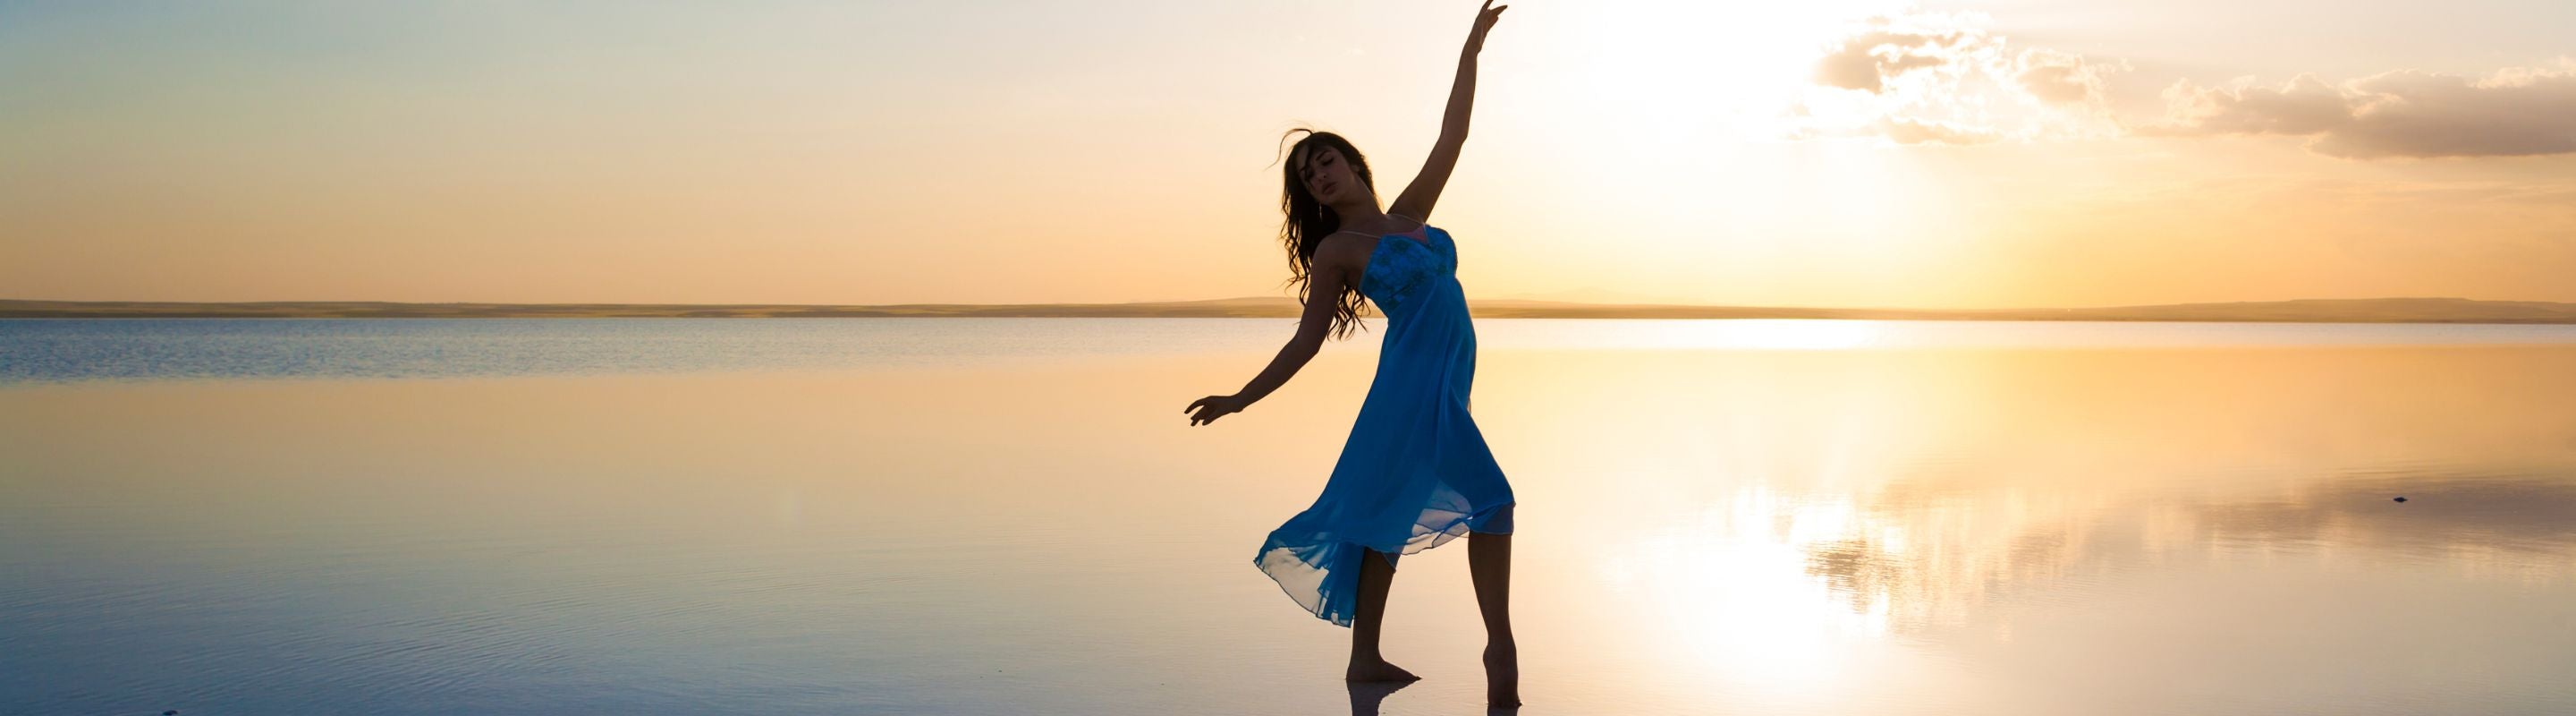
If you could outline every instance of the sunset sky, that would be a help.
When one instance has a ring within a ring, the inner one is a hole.
[[[1370,157],[1389,201],[1428,152],[1474,1],[1010,2],[527,3],[0,3],[0,298],[95,300],[314,300],[763,303],[1090,302],[1276,295],[1286,271],[1277,240],[1280,133],[1305,124],[1345,133]],[[2559,0],[2231,0],[1995,2],[1528,0],[1512,3],[1484,50],[1473,134],[1433,220],[1457,237],[1469,297],[1959,308],[2410,296],[2576,302],[2576,3]]]

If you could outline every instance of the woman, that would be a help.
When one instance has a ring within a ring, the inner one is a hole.
[[[1486,0],[1464,45],[1439,139],[1416,179],[1383,212],[1363,155],[1337,134],[1310,131],[1291,148],[1284,170],[1282,237],[1304,308],[1297,333],[1262,372],[1236,394],[1202,398],[1185,409],[1195,426],[1241,410],[1275,390],[1311,359],[1327,337],[1346,337],[1367,298],[1389,316],[1377,373],[1350,436],[1318,501],[1271,533],[1254,562],[1316,616],[1353,628],[1349,681],[1408,681],[1419,678],[1380,657],[1379,623],[1398,556],[1431,548],[1466,533],[1473,586],[1489,635],[1484,655],[1493,705],[1518,705],[1516,649],[1507,612],[1512,492],[1467,411],[1476,350],[1472,326],[1456,276],[1456,249],[1448,234],[1425,223],[1457,159],[1467,132],[1479,50],[1490,28],[1505,9]]]

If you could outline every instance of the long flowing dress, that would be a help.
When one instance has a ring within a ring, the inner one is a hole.
[[[1340,626],[1352,625],[1362,548],[1384,553],[1391,569],[1397,556],[1432,548],[1468,532],[1510,533],[1513,492],[1468,412],[1477,343],[1461,288],[1456,279],[1456,246],[1446,231],[1425,225],[1410,232],[1380,236],[1358,287],[1388,318],[1375,377],[1326,486],[1314,504],[1272,532],[1253,561],[1305,609]]]

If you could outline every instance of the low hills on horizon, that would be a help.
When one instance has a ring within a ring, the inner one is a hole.
[[[1286,297],[1245,297],[1209,300],[1114,303],[820,305],[771,304],[541,304],[345,302],[156,302],[0,300],[0,318],[599,318],[622,317],[761,318],[806,317],[1102,317],[1143,318],[1265,318],[1298,316],[1299,304]],[[1504,299],[1471,301],[1473,316],[1490,318],[1809,319],[1900,320],[2322,322],[2576,324],[2576,303],[2474,300],[2459,298],[2377,298],[2021,309],[1924,309],[1731,306],[1678,304],[1614,304]]]

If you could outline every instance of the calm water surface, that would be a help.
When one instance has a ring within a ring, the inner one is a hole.
[[[1286,320],[1025,319],[0,321],[0,714],[528,713],[1335,714],[1354,710],[1339,675],[1349,633],[1300,611],[1250,564],[1263,534],[1314,499],[1368,384],[1374,335],[1328,349],[1297,381],[1246,413],[1188,428],[1182,405],[1242,385],[1286,336]],[[1765,714],[2543,714],[2576,712],[2576,328],[2547,326],[1483,320],[1476,415],[1520,495],[1514,594],[1529,714],[1672,713]],[[1386,617],[1388,657],[1427,677],[1374,706],[1386,714],[1481,714],[1480,629],[1460,547],[1405,560]]]

